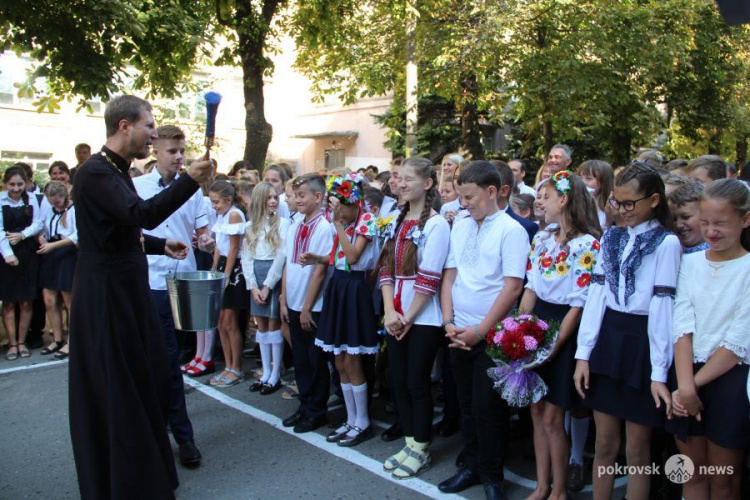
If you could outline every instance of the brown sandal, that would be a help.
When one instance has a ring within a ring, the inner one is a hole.
[[[18,343],[18,355],[22,358],[27,358],[31,356],[31,353],[27,347],[25,343]],[[25,346],[21,349],[20,346]]]
[[[5,359],[9,361],[14,361],[18,359],[18,351],[17,344],[10,344],[8,347],[8,351],[5,356]],[[11,348],[17,350],[14,352],[10,352]]]
[[[48,355],[57,352],[65,345],[65,341],[61,340],[62,341],[54,341],[48,346],[42,349],[40,352],[41,355]]]

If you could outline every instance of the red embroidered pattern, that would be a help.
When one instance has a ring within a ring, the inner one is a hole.
[[[292,259],[292,263],[297,264],[299,263],[299,257],[303,254],[309,251],[310,242],[317,226],[323,217],[319,215],[307,223],[303,222],[299,224],[295,234],[295,240],[294,251]]]
[[[409,241],[406,237],[407,234],[412,227],[418,226],[419,222],[418,220],[407,220],[402,223],[397,234],[396,249],[396,276],[407,276],[403,268],[403,258],[404,252]]]
[[[440,273],[435,273],[419,268],[417,270],[417,278],[414,287],[415,291],[431,296],[435,295],[440,285],[441,275]]]

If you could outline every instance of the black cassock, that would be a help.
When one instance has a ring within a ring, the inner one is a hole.
[[[178,482],[171,445],[166,431],[170,378],[163,334],[149,290],[148,265],[141,238],[141,228],[154,229],[194,194],[199,186],[187,175],[180,176],[169,189],[146,201],[139,199],[128,173],[129,163],[105,147],[102,152],[94,155],[78,169],[73,189],[80,251],[72,290],[71,339],[69,376],[70,428],[81,496],[85,499],[173,498]],[[165,240],[146,236],[145,252],[164,254]]]

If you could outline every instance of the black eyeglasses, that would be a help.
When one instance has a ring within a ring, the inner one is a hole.
[[[619,211],[621,207],[627,212],[633,211],[635,207],[637,202],[650,198],[653,195],[649,195],[636,200],[631,200],[619,201],[612,197],[610,197],[608,201],[612,208]]]

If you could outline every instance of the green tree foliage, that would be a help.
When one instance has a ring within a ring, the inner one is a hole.
[[[263,166],[272,132],[264,114],[263,79],[274,67],[268,55],[273,53],[273,22],[284,0],[241,2],[232,0],[27,0],[3,0],[0,10],[0,51],[11,50],[29,54],[38,64],[18,91],[21,96],[36,96],[39,110],[55,111],[59,99],[79,99],[81,107],[85,107],[87,98],[102,97],[129,90],[144,91],[149,96],[178,97],[185,89],[197,90],[192,86],[191,71],[200,63],[208,62],[218,50],[217,64],[236,64],[242,66],[246,115],[246,131],[245,159],[258,168]],[[41,78],[44,84],[42,89],[38,84]]]
[[[419,12],[418,39],[420,97],[435,96],[455,104],[453,120],[462,125],[460,145],[476,157],[479,123],[513,122],[521,129],[512,142],[521,146],[514,154],[542,157],[555,141],[572,144],[578,158],[604,157],[618,164],[626,162],[641,145],[649,145],[658,133],[680,120],[682,134],[689,129],[693,143],[708,134],[714,151],[722,136],[745,122],[746,93],[738,91],[738,76],[747,74],[748,60],[744,52],[749,31],[746,27],[726,28],[711,0],[532,0],[512,2],[441,0],[421,0],[415,4]],[[300,48],[298,67],[316,82],[315,89],[321,96],[332,93],[348,104],[363,96],[394,92],[396,107],[402,103],[404,69],[403,2],[368,0],[361,2],[306,2],[299,10],[306,22],[296,23],[294,32]],[[734,134],[746,138],[748,127],[742,125],[744,132]]]

